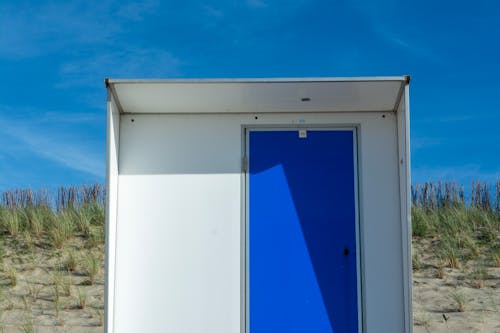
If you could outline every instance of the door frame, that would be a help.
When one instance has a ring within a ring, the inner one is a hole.
[[[240,333],[250,333],[250,326],[249,322],[250,314],[250,307],[249,302],[250,298],[249,273],[250,269],[249,264],[249,248],[250,244],[249,235],[249,181],[250,141],[249,136],[250,132],[263,131],[291,131],[295,130],[320,131],[352,131],[353,135],[354,186],[355,216],[356,263],[357,289],[357,303],[358,333],[365,333],[364,316],[364,289],[362,263],[363,254],[361,245],[363,241],[362,237],[360,201],[360,176],[361,172],[360,167],[360,124],[310,125],[271,125],[242,125],[242,194],[241,245],[240,250],[241,254],[240,281],[241,318]]]

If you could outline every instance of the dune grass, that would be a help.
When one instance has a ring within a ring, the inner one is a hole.
[[[451,199],[444,199],[436,195],[433,200],[426,200],[422,198],[424,192],[430,198],[428,190],[421,190],[419,199],[414,199],[412,210],[412,230],[414,239],[426,238],[433,241],[437,256],[451,268],[460,268],[461,264],[471,261],[480,261],[489,266],[497,267],[497,260],[500,255],[500,244],[499,240],[500,230],[500,212],[492,203],[488,204],[481,200],[467,205],[461,197],[450,195]],[[483,195],[476,195],[476,198],[487,197],[484,193]],[[440,187],[428,186],[429,189]],[[452,188],[450,184],[447,188]],[[485,186],[480,188],[484,190]]]
[[[496,294],[500,283],[499,275],[500,241],[500,181],[495,184],[472,183],[470,196],[466,196],[463,187],[452,183],[429,183],[413,186],[412,191],[412,257],[414,283],[414,316],[416,325],[420,324],[430,331],[443,325],[442,317],[446,326],[449,320],[455,320],[453,324],[456,330],[460,325],[456,323],[458,316],[463,316],[469,322],[479,322],[487,317],[490,324],[498,325],[499,312],[497,308],[499,300],[489,302],[485,295]],[[429,304],[415,302],[421,297],[426,297]],[[431,289],[437,296],[430,300],[428,295]],[[429,321],[421,320],[422,314],[427,318],[434,318]],[[434,315],[436,311],[441,311],[442,318]]]
[[[56,325],[67,325],[68,322],[83,321],[83,326],[101,327],[104,320],[94,313],[103,309],[103,296],[104,290],[102,268],[104,247],[105,213],[104,209],[105,195],[103,186],[97,184],[88,186],[64,187],[52,191],[14,190],[2,193],[0,199],[0,294],[0,314],[3,314],[1,325],[7,327],[16,327],[17,331],[28,332],[36,331],[36,325],[47,325],[51,320]],[[26,315],[24,321],[19,321],[21,311],[36,314],[36,318]],[[88,305],[92,302],[92,312]]]

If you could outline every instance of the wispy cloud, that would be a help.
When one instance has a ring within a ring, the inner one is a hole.
[[[127,3],[121,6],[117,11],[117,15],[123,18],[134,21],[142,21],[146,15],[154,13],[156,8],[160,5],[159,0],[144,0],[139,2]]]
[[[66,123],[73,124],[77,124],[80,126],[87,123],[94,123],[104,120],[104,113],[84,112],[75,112],[63,111],[55,112],[49,111],[51,112],[46,112],[39,115],[40,122],[47,122],[54,123],[54,122],[62,124]]]
[[[439,53],[434,50],[431,46],[427,44],[425,39],[418,37],[418,31],[412,33],[407,29],[405,24],[401,20],[389,18],[396,18],[401,15],[394,11],[395,3],[391,1],[369,3],[358,1],[353,1],[354,8],[363,19],[363,21],[369,24],[372,32],[376,34],[379,38],[390,46],[398,48],[413,56],[431,63],[443,64],[446,62]]]
[[[264,8],[268,7],[268,5],[265,1],[261,0],[247,0],[246,3],[248,7],[255,8]]]
[[[71,169],[89,174],[95,176],[102,177],[104,173],[104,158],[95,151],[95,146],[79,137],[70,133],[61,126],[58,131],[48,130],[41,126],[39,121],[27,118],[22,121],[17,121],[1,119],[2,127],[0,127],[0,133],[4,138],[4,144],[0,146],[0,155],[9,153],[14,147],[16,151],[33,154]]]
[[[418,150],[430,147],[439,145],[443,142],[443,138],[423,137],[417,137],[411,139],[411,149],[414,150]]]
[[[32,2],[14,5],[0,4],[0,57],[11,59],[28,58],[55,53],[71,54],[75,47],[81,48],[86,46],[94,49],[100,45],[111,45],[115,43],[117,36],[127,30],[131,22],[143,20],[146,16],[153,13],[160,2],[153,0],[137,1],[122,3],[109,0],[91,1],[78,0],[63,2]]]
[[[25,143],[32,152],[40,156],[75,170],[102,177],[104,174],[104,164],[102,158],[98,158],[95,154],[86,147],[75,143],[70,143],[66,141],[58,141],[61,139],[53,138],[47,138],[46,136],[31,132],[18,129],[15,134],[15,138]]]
[[[479,119],[479,118],[476,114],[476,116],[469,114],[455,114],[457,115],[439,116],[426,117],[422,117],[416,118],[417,122],[426,123],[457,123],[466,122]],[[480,115],[481,119],[484,119],[484,115]]]
[[[70,52],[75,45],[94,45],[108,41],[112,35],[116,34],[121,28],[114,20],[110,20],[109,12],[111,8],[107,0],[103,0],[96,6],[91,3],[82,1],[34,3],[13,6],[8,4],[0,5],[0,56],[7,58],[26,58],[63,51]]]
[[[9,119],[4,119],[0,117],[0,121],[4,124],[4,128],[8,125],[15,125],[30,124],[32,125],[37,124],[41,126],[48,123],[61,125],[68,124],[76,124],[80,125],[84,124],[93,123],[97,121],[103,120],[103,112],[80,111],[72,109],[70,110],[65,109],[55,110],[42,110],[38,108],[22,106],[17,106],[15,107],[7,105],[0,105],[0,114],[9,115]]]
[[[152,47],[136,39],[128,37],[133,27],[150,16],[158,15],[160,0],[137,0],[116,2],[112,0],[80,0],[65,2],[56,2],[49,0],[9,4],[0,2],[0,59],[17,62],[26,61],[28,66],[34,66],[31,60],[36,58],[48,66],[47,71],[56,73],[55,77],[50,76],[47,82],[52,87],[63,89],[62,93],[79,91],[72,98],[83,106],[101,110],[105,106],[103,83],[104,77],[166,77],[179,76],[182,62],[169,51],[158,45]],[[90,115],[74,115],[74,118],[83,121]],[[58,112],[51,116],[59,116]],[[67,116],[64,121],[70,121]]]
[[[380,21],[375,23],[375,27],[374,31],[378,32],[380,36],[393,45],[417,57],[430,62],[442,64],[444,62],[440,55],[438,54],[427,45],[408,36],[398,35],[382,22]]]
[[[100,85],[105,77],[169,77],[179,75],[179,69],[182,63],[181,61],[173,56],[168,52],[157,49],[146,49],[130,47],[122,50],[100,54],[93,57],[78,58],[62,64],[60,69],[61,81],[57,86],[61,88],[65,88],[79,86],[93,86]]]
[[[212,18],[220,18],[224,16],[224,12],[222,10],[217,8],[213,6],[206,5],[202,7],[205,15]]]

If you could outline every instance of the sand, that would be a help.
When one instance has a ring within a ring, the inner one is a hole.
[[[101,268],[94,285],[88,285],[88,278],[82,264],[73,273],[64,272],[65,277],[71,277],[71,295],[60,295],[60,311],[56,312],[54,288],[54,276],[60,269],[65,252],[46,249],[37,249],[30,251],[9,246],[3,256],[4,271],[0,279],[0,332],[10,333],[31,332],[27,330],[23,331],[23,325],[28,325],[31,319],[35,327],[34,332],[43,333],[53,332],[92,333],[103,332],[104,294],[104,252],[102,246],[91,250],[98,255],[101,262]],[[471,332],[500,333],[500,267],[487,266],[487,275],[481,289],[471,273],[475,263],[462,264],[460,268],[453,269],[448,267],[444,269],[444,278],[438,278],[438,268],[434,258],[432,244],[425,241],[420,241],[413,246],[421,255],[421,268],[413,272],[413,301],[414,333]],[[457,311],[457,304],[452,297],[453,292],[464,295],[464,312]],[[5,267],[16,267],[17,284],[13,288]],[[84,310],[78,307],[78,291],[87,294],[87,304]],[[84,258],[90,250],[82,248],[82,244],[75,243],[74,246],[80,258]]]
[[[104,331],[103,325],[104,307],[104,249],[102,244],[90,250],[83,247],[83,243],[80,239],[76,239],[63,250],[54,250],[49,248],[35,247],[30,249],[7,238],[1,265],[2,269],[0,276],[0,333],[39,332],[37,333],[54,332],[95,333]],[[89,285],[89,277],[86,273],[84,262],[85,258],[91,251],[97,256],[100,266],[95,283]],[[73,272],[64,271],[63,264],[66,252],[70,247],[74,250],[79,263]],[[54,278],[59,275],[63,277],[66,286],[70,286],[69,293],[61,287],[58,293],[55,290]],[[16,284],[14,287],[8,273],[12,266],[16,271]],[[79,306],[79,293],[85,294],[86,303],[83,309]],[[34,331],[30,330],[30,322],[33,322]],[[55,310],[58,303],[59,313]],[[59,293],[59,302],[55,301]]]
[[[473,272],[474,268],[477,263],[469,262],[461,264],[459,268],[444,268],[444,278],[438,278],[438,266],[434,259],[434,254],[432,246],[429,242],[420,241],[417,245],[414,241],[414,247],[422,256],[422,268],[413,272],[413,305],[414,333],[420,333],[469,332],[500,333],[500,268],[491,266],[486,267],[487,276],[482,282],[482,287],[479,280],[475,279]],[[453,293],[463,295],[463,312],[458,311],[458,304],[453,297]]]

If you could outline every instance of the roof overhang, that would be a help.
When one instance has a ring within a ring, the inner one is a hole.
[[[106,85],[114,99],[120,113],[135,114],[193,113],[258,113],[291,112],[374,112],[396,111],[405,86],[409,83],[409,76],[400,76],[396,77],[362,77],[340,78],[301,78],[259,79],[193,79],[189,80],[163,79],[105,79]]]

